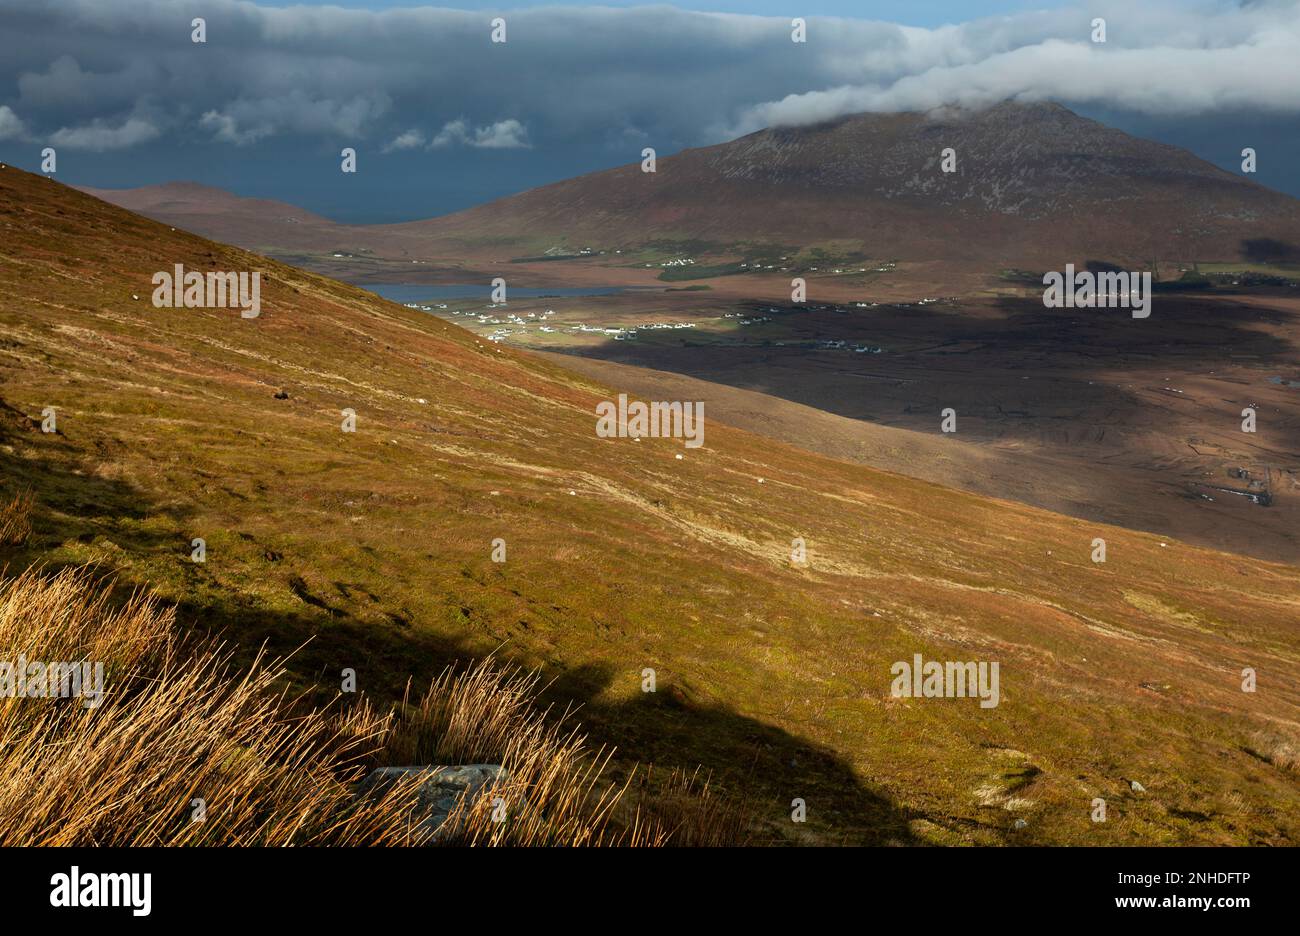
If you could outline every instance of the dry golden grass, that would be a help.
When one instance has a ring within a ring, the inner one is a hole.
[[[283,698],[271,688],[280,671],[261,660],[246,674],[236,675],[220,645],[177,636],[173,612],[140,593],[115,609],[106,590],[85,573],[67,570],[52,576],[29,572],[0,586],[0,643],[6,660],[103,662],[106,690],[98,705],[89,708],[82,699],[12,698],[0,699],[0,843],[7,845],[190,845],[395,844],[409,841],[408,820],[396,805],[401,789],[374,803],[357,802],[347,785],[349,764],[363,754],[366,739],[358,736],[340,745],[325,713],[286,718]],[[194,821],[198,799],[206,805],[204,821]]]
[[[20,545],[25,542],[32,532],[31,517],[33,502],[31,491],[21,489],[7,502],[0,500],[0,546],[11,545]]]
[[[505,765],[509,779],[458,807],[449,821],[456,834],[439,838],[444,844],[595,845],[667,843],[675,831],[659,820],[610,821],[625,789],[600,779],[609,755],[589,755],[580,733],[551,722],[530,703],[537,676],[504,670],[489,658],[462,672],[446,671],[420,701],[380,717],[365,699],[345,715],[315,708],[302,713],[274,687],[284,670],[259,656],[249,671],[237,674],[221,644],[177,635],[174,611],[139,593],[115,607],[108,589],[84,571],[67,570],[51,576],[31,571],[0,584],[0,660],[102,662],[106,689],[97,706],[80,699],[0,698],[0,845],[389,845],[426,843],[411,808],[420,777],[405,777],[376,796],[359,796],[355,785],[374,764],[450,764],[489,762]],[[492,821],[497,796],[508,803],[506,821]],[[198,799],[204,801],[204,819],[196,821]]]
[[[707,778],[702,779],[697,772],[688,772],[675,768],[658,778],[652,770],[646,770],[638,779],[636,788],[630,792],[635,802],[636,821],[648,829],[665,844],[673,846],[700,847],[720,847],[748,845],[754,843],[750,831],[755,818],[737,802],[714,791]]]
[[[1262,759],[1284,770],[1300,773],[1300,741],[1294,736],[1287,736],[1276,731],[1260,730],[1250,736],[1251,750]]]
[[[591,755],[579,730],[565,726],[566,719],[551,721],[531,703],[539,676],[502,667],[489,657],[461,671],[448,667],[418,702],[412,703],[408,695],[396,710],[381,717],[364,701],[346,720],[346,726],[362,735],[378,733],[383,742],[375,761],[386,766],[488,763],[504,766],[505,778],[473,799],[466,799],[447,821],[454,834],[442,833],[441,844],[532,845],[572,845],[654,844],[637,830],[618,828],[609,821],[623,790],[601,779],[610,755],[602,750]],[[499,798],[505,803],[505,821],[494,821],[494,805]]]
[[[649,771],[618,786],[604,778],[613,750],[590,751],[580,730],[568,725],[570,712],[556,719],[534,705],[540,674],[502,666],[489,657],[464,669],[446,668],[418,703],[412,704],[408,695],[396,711],[380,718],[365,704],[347,720],[363,733],[380,732],[384,741],[380,756],[385,765],[493,763],[504,767],[507,777],[471,800],[467,798],[447,820],[454,833],[440,836],[441,844],[496,845],[633,846],[739,844],[746,840],[742,813],[690,776],[674,771],[665,783],[652,785]]]

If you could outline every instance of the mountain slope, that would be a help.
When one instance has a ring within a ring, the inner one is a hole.
[[[294,649],[297,678],[333,696],[345,668],[373,695],[398,697],[412,674],[419,685],[449,659],[496,653],[547,670],[555,702],[578,701],[595,740],[619,745],[619,764],[702,765],[753,808],[759,833],[775,841],[947,843],[1295,842],[1300,826],[1294,759],[1300,721],[1300,571],[999,502],[848,464],[709,423],[704,448],[595,436],[594,404],[618,392],[339,283],[153,223],[48,180],[5,168],[0,186],[0,497],[28,485],[38,501],[29,544],[0,553],[0,566],[94,562],[179,604],[181,619],[218,627],[246,648]],[[192,270],[263,271],[262,316],[243,320],[235,310],[153,308],[150,277],[179,263]],[[918,653],[928,660],[1000,662],[1000,705],[983,709],[975,698],[893,698],[891,666]],[[807,539],[808,565],[790,564],[792,538]],[[1242,667],[1259,670],[1259,692],[1241,692]],[[1107,539],[1108,562],[1090,562],[1094,536]],[[809,822],[790,822],[792,799],[807,801]],[[57,412],[58,434],[37,430],[48,407]],[[1096,796],[1110,803],[1106,823],[1090,821]],[[190,561],[195,537],[206,539],[206,563]],[[357,413],[357,432],[340,432],[343,409]],[[505,540],[506,563],[492,562],[495,539]],[[655,670],[657,692],[642,692],[646,668]]]

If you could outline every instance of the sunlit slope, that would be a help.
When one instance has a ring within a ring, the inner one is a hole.
[[[448,659],[493,651],[548,669],[556,700],[583,702],[582,719],[598,740],[618,744],[622,760],[703,766],[753,808],[762,836],[792,841],[1289,843],[1300,835],[1296,764],[1300,705],[1300,571],[964,494],[825,458],[709,423],[702,449],[678,441],[598,439],[594,405],[616,392],[355,289],[159,225],[10,166],[0,176],[0,495],[28,484],[39,504],[26,550],[0,552],[0,564],[97,562],[182,604],[182,619],[220,628],[242,644],[288,651],[315,637],[293,660],[301,680],[331,687],[351,667],[368,693],[398,694],[411,674],[422,681]],[[151,275],[179,263],[196,270],[263,271],[262,316],[247,320],[232,310],[153,308]],[[918,653],[927,660],[1000,662],[1000,705],[982,709],[977,699],[892,699],[890,665]],[[807,540],[808,567],[790,565],[792,538]],[[58,434],[38,431],[45,408],[56,409]],[[808,822],[790,822],[793,799],[806,800]],[[1091,562],[1093,537],[1106,539],[1107,562]],[[1244,667],[1258,671],[1257,692],[1241,691]],[[193,538],[207,541],[206,563],[191,562]],[[657,693],[642,693],[643,669],[655,669]],[[356,433],[341,432],[342,410],[356,411]],[[1097,797],[1107,800],[1106,822],[1091,821]],[[506,541],[506,562],[490,559],[496,538]]]

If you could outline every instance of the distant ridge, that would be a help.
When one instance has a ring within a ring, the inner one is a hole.
[[[220,188],[189,181],[178,181],[130,189],[118,190],[78,187],[83,192],[164,223],[250,248],[273,247],[278,251],[327,249],[329,241],[337,239],[336,224],[324,217],[280,201],[242,197]]]
[[[545,240],[623,249],[659,239],[686,239],[724,248],[745,242],[800,247],[827,241],[851,241],[870,257],[1050,266],[1092,259],[1137,263],[1158,259],[1236,259],[1250,255],[1252,242],[1267,250],[1300,253],[1300,202],[1168,145],[1142,140],[1078,115],[1055,103],[1004,103],[982,110],[855,115],[809,126],[768,128],[736,140],[659,159],[656,173],[642,173],[639,163],[576,177],[441,218],[393,225],[346,227],[280,203],[243,199],[190,183],[121,191],[86,190],[131,210],[241,245],[279,250],[328,249],[341,243],[382,256],[413,256],[492,244],[505,249]],[[939,159],[946,147],[955,151],[956,172],[942,172]]]

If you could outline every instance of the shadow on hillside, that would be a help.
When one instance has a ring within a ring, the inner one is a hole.
[[[814,841],[820,844],[915,844],[906,815],[885,796],[863,784],[844,760],[828,749],[721,706],[697,703],[673,684],[660,684],[654,694],[638,694],[632,702],[609,703],[600,699],[616,680],[640,680],[639,673],[620,673],[604,664],[543,664],[539,702],[557,717],[567,710],[592,747],[617,748],[612,777],[625,775],[633,762],[659,771],[679,767],[709,779],[712,788],[740,797],[752,812],[756,843]],[[211,607],[185,603],[178,608],[181,622],[240,641],[237,658],[246,663],[261,645],[273,659],[292,655],[288,665],[300,688],[311,685],[310,700],[322,705],[336,699],[343,668],[356,670],[358,688],[377,704],[400,698],[409,680],[412,698],[418,699],[434,677],[450,664],[460,668],[487,657],[468,640],[435,634],[416,626],[399,627],[358,620],[342,609],[295,614],[271,613],[258,608]],[[536,668],[536,659],[505,645],[492,654],[498,661],[526,669]],[[806,802],[807,824],[795,826],[790,817],[795,797]]]
[[[784,346],[765,340],[761,328],[746,334],[744,343],[731,346],[684,337],[673,343],[608,340],[578,349],[556,349],[568,354],[658,370],[766,394],[847,418],[934,433],[940,409],[966,400],[966,410],[996,422],[997,436],[1037,440],[1041,428],[1030,420],[1001,418],[1001,414],[1026,411],[1026,395],[1050,381],[1052,400],[1068,411],[1076,400],[1094,401],[1098,408],[1127,414],[1144,411],[1137,394],[1114,386],[1107,376],[1128,371],[1147,373],[1155,364],[1171,373],[1200,374],[1222,366],[1225,348],[1262,366],[1288,366],[1295,361],[1295,344],[1258,326],[1294,326],[1297,316],[1286,309],[1236,301],[1232,295],[1157,294],[1150,319],[1134,320],[1129,309],[1046,309],[1039,298],[1000,297],[983,306],[999,315],[967,315],[960,306],[882,306],[865,310],[811,308],[797,317],[775,316],[776,323],[797,322],[798,334],[779,334]],[[809,347],[823,339],[885,348],[884,353],[856,353],[851,350]],[[1037,399],[1027,415],[1054,417],[1051,407]],[[738,309],[761,316],[764,304],[740,303]]]
[[[1242,252],[1246,259],[1253,262],[1270,263],[1292,263],[1300,261],[1300,246],[1271,238],[1242,239],[1241,246]]]
[[[639,673],[617,673],[607,665],[588,665],[559,672],[544,697],[560,707],[569,699],[584,703],[578,715],[586,732],[599,743],[616,744],[622,757],[644,765],[698,767],[714,787],[733,793],[741,792],[753,806],[756,831],[761,840],[798,841],[811,837],[819,844],[872,845],[917,844],[908,825],[909,816],[882,793],[862,783],[849,764],[831,750],[721,706],[699,702],[672,681],[660,682],[654,693],[638,693],[631,701],[608,703],[597,698],[617,680],[638,680]],[[791,821],[792,801],[798,797],[806,802],[807,824],[801,827]]]

